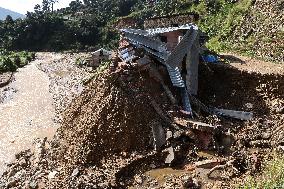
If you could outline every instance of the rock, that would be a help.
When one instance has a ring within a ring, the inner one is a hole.
[[[29,187],[32,189],[37,189],[38,187],[38,185],[37,181],[34,180],[29,183]]]
[[[134,179],[137,184],[142,184],[143,182],[143,180],[141,176],[137,175],[136,176],[135,174]]]
[[[173,135],[172,131],[169,131],[169,129],[166,133],[166,140],[168,140],[173,137]]]
[[[16,186],[17,185],[17,181],[14,179],[12,179],[8,182],[7,187],[7,188],[11,188]]]
[[[51,180],[55,178],[57,176],[55,175],[59,173],[57,171],[53,171],[48,174],[48,179]]]
[[[271,138],[271,133],[269,132],[264,132],[263,134],[262,132],[261,138],[265,140],[269,140],[267,139]]]
[[[251,103],[246,103],[245,106],[246,108],[251,109],[253,108],[253,104]]]
[[[79,169],[77,168],[75,169],[74,169],[71,175],[73,177],[75,177],[79,175]]]
[[[19,165],[22,167],[26,167],[27,165],[27,163],[25,159],[23,157],[21,160],[20,158]]]
[[[276,114],[277,113],[281,113],[279,114],[284,113],[284,106],[280,107],[279,107],[275,109]]]
[[[16,180],[20,180],[20,179],[25,177],[26,171],[24,170],[20,170],[22,171],[18,171],[14,176],[14,177]]]
[[[284,153],[284,146],[278,146],[277,149],[279,152]]]
[[[173,147],[170,147],[164,150],[167,152],[168,152],[168,154],[165,161],[166,164],[170,164],[175,158],[174,151]]]

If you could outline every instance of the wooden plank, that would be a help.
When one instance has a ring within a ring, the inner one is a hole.
[[[231,110],[223,109],[219,109],[215,108],[214,111],[214,113],[218,115],[223,116],[229,117],[242,120],[251,120],[253,117],[253,113],[249,112],[239,111]]]

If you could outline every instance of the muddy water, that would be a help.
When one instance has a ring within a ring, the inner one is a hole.
[[[10,87],[16,90],[11,99],[3,103],[0,103],[0,175],[5,168],[5,164],[10,162],[14,159],[14,154],[31,147],[35,138],[42,137],[52,137],[57,127],[53,120],[55,112],[54,111],[52,95],[49,92],[49,79],[47,75],[38,69],[36,65],[40,63],[38,60],[31,63],[24,68],[22,68],[14,75],[15,79],[10,85]]]

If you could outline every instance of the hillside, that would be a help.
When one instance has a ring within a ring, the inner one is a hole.
[[[232,51],[249,56],[257,57],[258,58],[275,62],[284,62],[284,48],[283,44],[284,38],[283,28],[284,16],[283,8],[284,4],[284,0],[269,0],[265,1],[261,0],[240,0],[233,3],[222,1],[216,1],[210,4],[205,1],[201,1],[197,4],[194,4],[183,9],[182,11],[191,11],[196,12],[201,16],[198,25],[203,31],[209,35],[210,39],[208,45],[207,43],[208,48],[217,52]]]
[[[26,17],[25,16],[21,14],[7,9],[0,7],[0,20],[4,20],[8,14],[9,15],[12,16],[13,19],[22,18]]]

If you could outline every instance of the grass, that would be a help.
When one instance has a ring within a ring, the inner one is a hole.
[[[253,0],[241,0],[236,3],[231,3],[227,1],[223,0],[211,1],[215,3],[209,3],[205,0],[200,0],[199,4],[194,4],[186,9],[185,11],[195,12],[200,15],[200,19],[198,25],[205,33],[209,35],[210,40],[208,41],[207,46],[210,50],[217,52],[221,52],[231,50],[231,36],[235,29],[241,24],[243,19],[246,14],[250,9]]]
[[[249,177],[244,185],[239,187],[239,189],[280,189],[284,188],[284,157],[282,156],[277,156],[272,160],[268,162],[267,161],[263,174],[259,177],[257,178]]]

